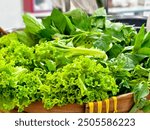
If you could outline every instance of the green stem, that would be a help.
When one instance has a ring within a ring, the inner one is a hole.
[[[76,47],[70,47],[63,45],[57,44],[53,44],[54,47],[58,50],[62,52],[64,52],[64,54],[68,57],[70,57],[78,55],[84,55],[91,56],[99,58],[106,60],[108,59],[108,58],[105,52],[97,49],[90,49],[78,47],[74,48]]]
[[[138,109],[138,108],[137,104],[134,104],[134,105],[129,112],[130,113],[135,113]]]
[[[76,47],[78,48],[70,48],[70,53],[71,51],[70,55],[72,56],[73,55],[87,55],[92,56],[103,59],[107,60],[108,57],[107,56],[105,52],[97,49],[91,49]]]
[[[122,41],[117,38],[113,36],[112,35],[112,39],[116,41],[120,42]]]

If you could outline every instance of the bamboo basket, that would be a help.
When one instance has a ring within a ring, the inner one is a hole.
[[[62,106],[55,106],[51,109],[48,110],[44,108],[44,107],[43,103],[39,101],[37,102],[32,103],[27,107],[24,109],[24,113],[115,113],[128,113],[130,109],[131,109],[134,104],[133,95],[133,93],[126,93],[128,94],[123,94],[119,96],[110,98],[103,101],[94,102],[90,102],[86,104],[81,105],[77,104],[69,104]],[[15,110],[9,111],[12,113],[17,113],[17,109],[13,109]],[[150,95],[149,96],[148,94],[147,99],[150,100]],[[138,111],[141,112],[143,111]]]
[[[75,104],[68,104],[60,107],[56,106],[55,106],[51,109],[50,110],[46,110],[43,106],[42,102],[38,102],[32,103],[29,107],[25,108],[25,112],[30,113],[62,113],[90,113],[88,112],[93,113],[91,112],[95,113],[100,112],[104,113],[106,112],[110,112],[110,113],[115,111],[118,112],[128,112],[130,110],[134,103],[133,98],[133,94],[131,93],[127,93],[129,94],[124,94],[117,97],[115,97],[108,99],[104,101],[99,101],[101,102],[101,106],[98,106],[99,102],[92,102],[85,104],[81,105]],[[98,111],[98,109],[101,109],[101,111]]]

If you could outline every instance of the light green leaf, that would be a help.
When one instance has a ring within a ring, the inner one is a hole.
[[[32,34],[38,34],[39,31],[43,29],[45,29],[45,28],[42,23],[43,22],[41,22],[37,19],[35,19],[37,18],[28,13],[27,13],[22,16],[23,18],[23,20],[25,24],[27,31],[31,33]]]

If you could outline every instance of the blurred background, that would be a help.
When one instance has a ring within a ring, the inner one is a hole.
[[[64,12],[75,9],[76,8],[81,8],[87,12],[87,13],[92,14],[93,11],[100,7],[102,7],[106,8],[107,12],[109,15],[114,17],[115,18],[121,18],[125,16],[129,18],[140,17],[144,19],[148,17],[150,14],[150,0],[5,0],[1,0],[0,5],[0,27],[7,29],[12,28],[18,28],[23,27],[22,14],[26,12],[32,13],[35,17],[42,18],[49,15],[51,12],[53,8],[57,8],[62,11]]]

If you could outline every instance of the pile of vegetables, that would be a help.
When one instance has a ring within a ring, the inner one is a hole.
[[[25,24],[25,28],[24,30],[11,33],[0,38],[0,110],[8,111],[17,107],[20,112],[24,110],[24,108],[29,106],[33,102],[38,101],[42,101],[46,109],[50,109],[56,105],[60,106],[71,103],[76,103],[81,104],[93,101],[103,100],[112,96],[133,92],[135,104],[130,112],[134,112],[142,108],[144,112],[148,112],[150,109],[150,102],[145,98],[149,94],[150,84],[150,32],[145,32],[144,25],[143,25],[138,33],[133,26],[126,25],[121,23],[114,23],[108,20],[106,12],[103,8],[97,10],[90,16],[82,10],[78,9],[64,13],[63,13],[56,9],[53,10],[50,16],[46,17],[41,20],[37,19],[29,14],[24,14],[23,19]]]

